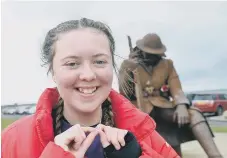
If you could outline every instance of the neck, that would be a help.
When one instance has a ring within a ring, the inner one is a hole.
[[[68,106],[64,106],[64,109],[63,114],[66,119],[71,125],[80,124],[82,126],[86,126],[86,127],[101,123],[102,113],[102,111],[101,106],[94,111],[90,113],[83,113],[79,111],[75,111],[77,110],[71,108]]]

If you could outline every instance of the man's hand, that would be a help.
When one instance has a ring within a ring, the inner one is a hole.
[[[176,121],[178,122],[178,126],[180,127],[184,125],[185,124],[189,123],[189,118],[190,120],[189,116],[188,109],[187,111],[186,105],[178,105],[175,112],[174,113],[173,118],[174,122]]]

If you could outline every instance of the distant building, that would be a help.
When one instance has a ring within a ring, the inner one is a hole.
[[[10,108],[22,107],[35,106],[37,105],[35,103],[27,104],[20,104],[14,103],[16,104],[6,105],[1,105],[1,109]]]
[[[227,89],[218,89],[214,90],[208,90],[194,91],[186,92],[186,94],[222,94],[220,93],[225,94],[227,94]]]

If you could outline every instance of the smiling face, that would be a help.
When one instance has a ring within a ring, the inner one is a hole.
[[[81,28],[61,34],[55,44],[55,54],[53,60],[53,78],[57,85],[58,90],[61,96],[64,101],[65,108],[73,109],[79,112],[88,113],[93,112],[100,107],[103,102],[108,96],[110,92],[112,84],[113,76],[113,70],[112,55],[110,49],[110,45],[107,36],[103,33],[95,29],[89,28]]]

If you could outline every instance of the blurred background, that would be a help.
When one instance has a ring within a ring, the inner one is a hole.
[[[189,2],[157,2],[153,1],[139,2],[81,2],[77,1],[73,2],[32,2],[6,1],[2,3],[1,20],[2,32],[1,37],[2,41],[1,56],[1,106],[2,130],[17,119],[34,113],[36,102],[45,88],[55,86],[51,76],[47,76],[47,68],[41,67],[42,63],[40,59],[41,48],[45,35],[49,29],[64,21],[85,17],[104,22],[110,26],[116,41],[116,58],[118,68],[125,57],[126,59],[129,54],[127,35],[131,35],[133,47],[136,41],[148,33],[156,33],[161,37],[162,41],[167,47],[167,57],[172,59],[180,77],[185,94],[194,106],[198,107],[203,112],[216,135],[215,140],[221,150],[227,154],[223,147],[227,144],[222,140],[227,140],[227,101],[227,46],[226,42],[227,36],[227,2],[197,2],[193,1]],[[206,157],[203,151],[196,141],[183,144],[183,149],[184,157]],[[118,86],[117,77],[115,74],[114,79],[113,88],[118,91]]]

